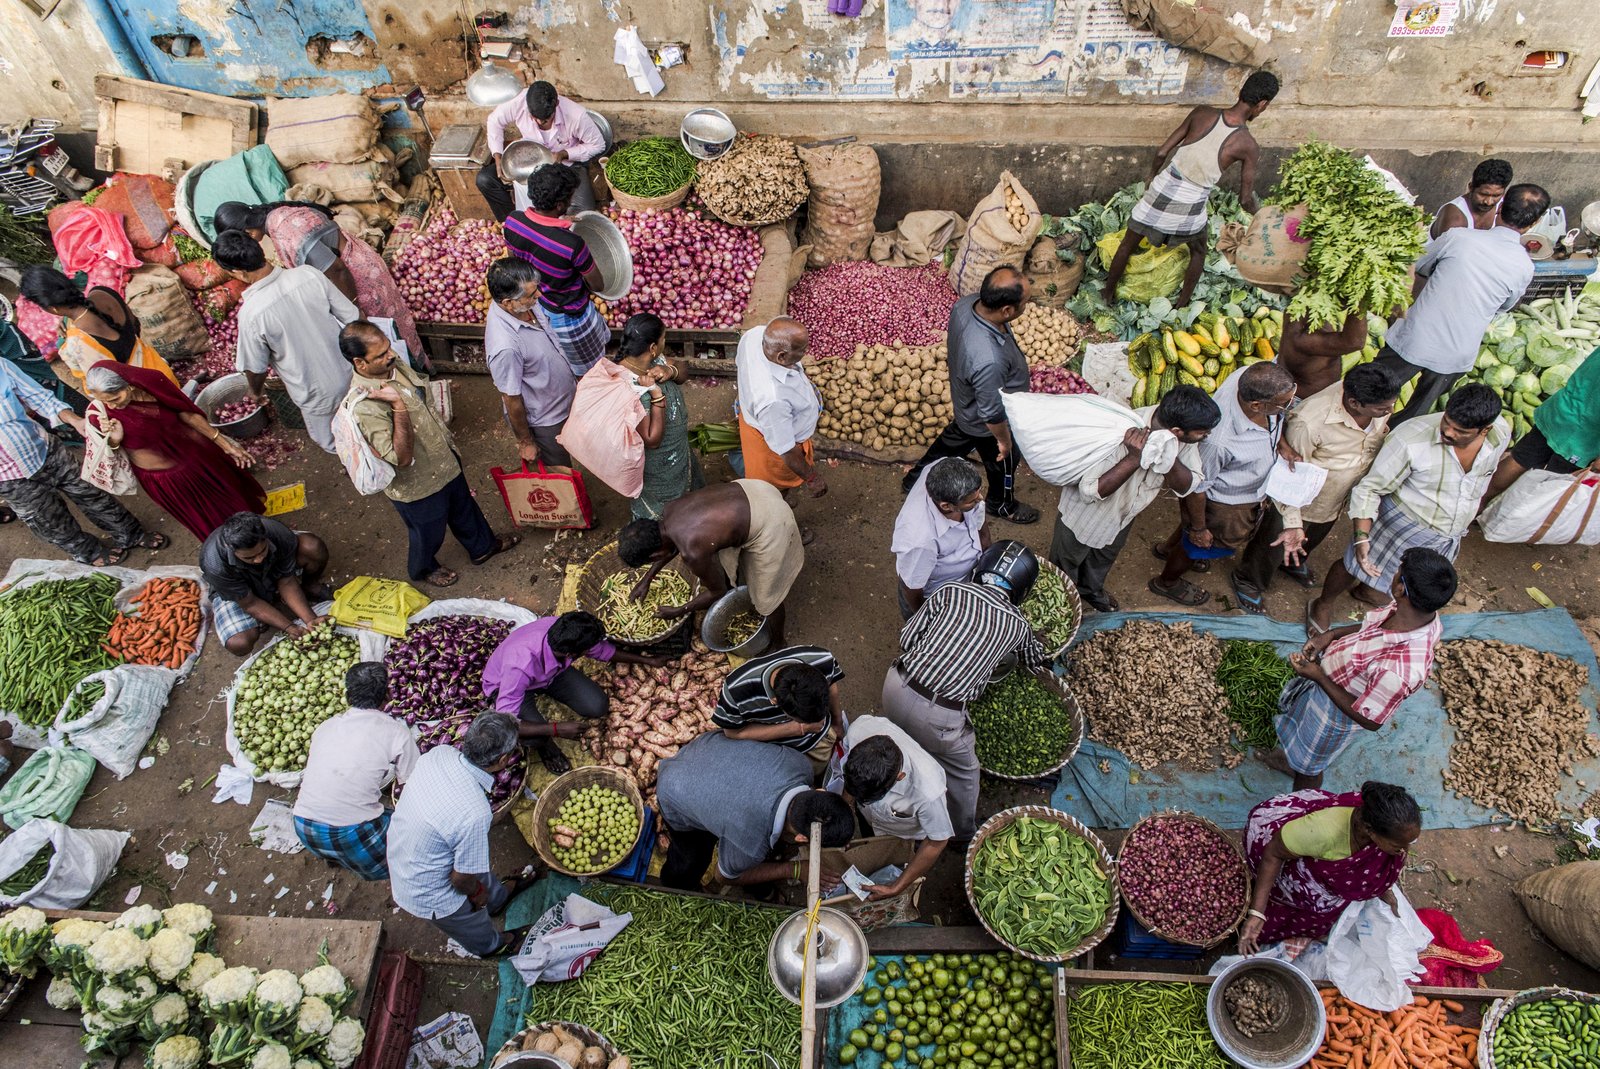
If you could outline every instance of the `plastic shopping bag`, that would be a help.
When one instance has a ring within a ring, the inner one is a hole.
[[[38,883],[13,897],[0,892],[0,906],[31,905],[40,909],[76,909],[89,899],[113,870],[130,835],[122,831],[74,829],[55,821],[35,818],[0,843],[0,882],[22,870],[44,846],[49,845],[55,848],[45,875]]]
[[[370,495],[382,491],[394,480],[395,468],[376,453],[357,426],[353,411],[354,405],[365,398],[365,393],[358,388],[349,392],[333,414],[331,428],[336,453],[347,472],[356,490],[363,495]]]
[[[1046,482],[1059,487],[1070,486],[1111,452],[1121,453],[1125,431],[1146,425],[1139,415],[1127,406],[1094,394],[1058,395],[1023,392],[1002,392],[1001,396],[1016,448],[1032,469]],[[1157,431],[1152,433],[1141,456],[1141,466],[1164,473],[1175,461],[1179,446],[1171,432]]]
[[[511,962],[525,983],[556,982],[577,978],[601,952],[633,919],[631,913],[618,914],[577,894],[570,894],[564,901],[550,908],[531,929]]]
[[[170,691],[179,678],[175,670],[126,663],[84,678],[74,689],[74,694],[95,681],[104,685],[104,694],[88,711],[74,721],[68,714],[71,697],[57,716],[50,734],[53,746],[65,742],[88,753],[122,780],[131,774],[163,711]]]
[[[621,496],[631,499],[639,496],[643,486],[644,444],[637,427],[646,413],[639,400],[640,389],[634,376],[624,368],[609,360],[601,360],[579,380],[568,417],[558,439],[575,460]]]
[[[1480,522],[1485,539],[1489,542],[1539,544],[1600,544],[1600,476],[1595,473],[1560,474],[1531,469],[1522,475],[1484,510]]]
[[[1412,996],[1408,984],[1424,974],[1419,955],[1432,943],[1432,935],[1398,887],[1394,889],[1397,911],[1379,898],[1350,904],[1339,917],[1327,939],[1327,976],[1348,1000],[1381,1013],[1395,1010],[1410,1003]]]
[[[541,460],[535,473],[524,464],[520,472],[509,472],[499,467],[491,468],[490,473],[500,491],[508,511],[516,525],[546,528],[567,528],[585,530],[593,526],[593,511],[581,473],[563,466],[546,467]]]

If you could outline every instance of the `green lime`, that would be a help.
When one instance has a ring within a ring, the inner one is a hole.
[[[848,1037],[848,1043],[858,1048],[864,1047],[868,1045],[869,1039],[867,1035],[863,1030],[858,1028],[851,1031]]]
[[[889,1042],[883,1051],[885,1059],[892,1061],[900,1057],[903,1052],[903,1048],[901,1044],[897,1042]]]
[[[863,995],[863,1002],[869,1006],[874,1006],[880,1003],[883,997],[881,990],[874,988],[870,988]]]
[[[851,1043],[848,1043],[841,1047],[838,1053],[838,1061],[842,1064],[850,1064],[855,1061],[859,1052],[857,1046]]]
[[[881,1052],[885,1050],[887,1042],[884,1036],[880,1034],[874,1036],[870,1045],[872,1050],[877,1052]]]

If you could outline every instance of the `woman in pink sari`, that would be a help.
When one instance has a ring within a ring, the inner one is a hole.
[[[1349,904],[1379,898],[1394,906],[1393,890],[1405,866],[1408,848],[1421,833],[1421,813],[1416,801],[1403,787],[1367,781],[1358,793],[1341,794],[1315,789],[1301,790],[1267,799],[1250,811],[1245,834],[1246,855],[1255,875],[1253,902],[1239,936],[1239,952],[1250,955],[1262,946],[1293,937],[1326,938],[1341,913]]]
[[[373,317],[394,319],[399,337],[407,344],[413,365],[426,367],[429,359],[416,330],[415,319],[380,254],[365,243],[346,236],[326,208],[310,203],[290,202],[253,206],[227,201],[216,208],[215,220],[218,231],[239,228],[258,240],[270,238],[280,264],[286,268],[307,264],[320,270],[369,319]]]
[[[88,417],[113,446],[125,450],[139,484],[150,498],[201,541],[233,514],[242,511],[263,513],[266,493],[245,469],[253,462],[247,451],[211,426],[202,411],[158,372],[105,360],[92,365],[85,374],[88,396],[105,406],[111,417],[104,427],[94,412]]]

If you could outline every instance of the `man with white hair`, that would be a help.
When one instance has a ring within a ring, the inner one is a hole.
[[[781,489],[788,500],[791,491],[804,484],[814,498],[827,493],[828,486],[815,465],[814,437],[821,408],[819,394],[800,366],[810,341],[805,326],[790,317],[778,317],[763,327],[752,328],[741,337],[737,352],[738,423],[746,478],[763,480]],[[802,532],[806,545],[812,540],[810,531]]]

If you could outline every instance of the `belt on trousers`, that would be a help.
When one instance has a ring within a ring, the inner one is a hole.
[[[930,689],[912,679],[902,665],[897,663],[893,666],[908,689],[924,699],[939,707],[958,712],[965,712],[965,707],[963,703],[950,700],[937,694]]]

